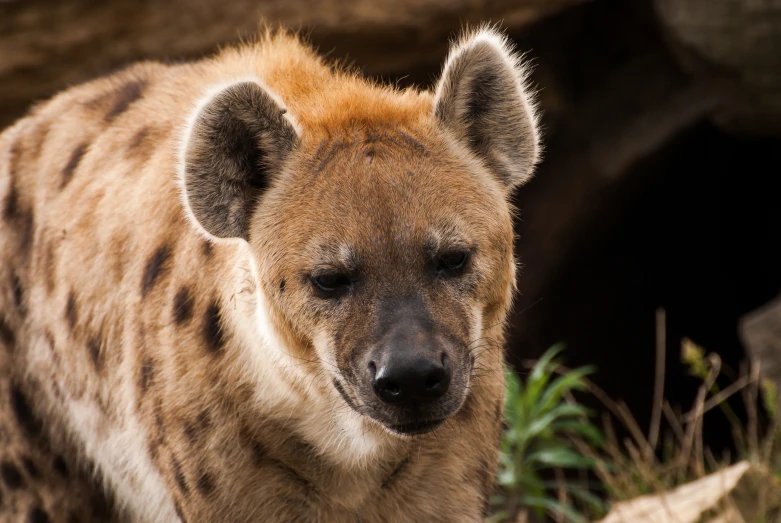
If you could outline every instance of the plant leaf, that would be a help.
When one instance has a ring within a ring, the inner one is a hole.
[[[542,509],[555,514],[564,515],[571,523],[587,523],[587,519],[576,511],[573,507],[567,506],[552,498],[547,497],[527,496],[522,496],[519,501],[522,505],[533,508]]]
[[[586,385],[583,379],[586,376],[595,372],[595,367],[591,366],[584,366],[566,373],[554,381],[550,386],[546,388],[544,394],[537,404],[537,412],[545,412],[551,408],[556,404],[564,400],[564,395],[573,390],[582,390],[586,389]]]
[[[584,469],[589,469],[594,467],[594,460],[567,448],[563,447],[537,451],[532,453],[527,457],[526,461],[531,464],[542,465],[549,467],[554,467]]]
[[[599,429],[587,419],[579,420],[568,420],[558,420],[553,423],[550,428],[555,433],[576,433],[586,438],[591,445],[599,447],[604,446],[604,438]]]
[[[537,402],[541,392],[550,380],[553,374],[551,366],[557,365],[555,358],[564,348],[564,344],[557,344],[546,351],[540,359],[535,364],[526,382],[525,404],[529,409]]]

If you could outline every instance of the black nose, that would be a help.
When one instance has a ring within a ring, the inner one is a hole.
[[[419,356],[390,358],[388,362],[378,369],[373,361],[368,365],[372,376],[371,384],[376,395],[385,403],[394,404],[416,402],[438,399],[447,392],[451,377],[450,362],[447,354],[442,354],[439,361]]]

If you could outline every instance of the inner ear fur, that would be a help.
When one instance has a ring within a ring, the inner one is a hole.
[[[530,179],[541,154],[540,135],[536,105],[526,83],[526,69],[504,35],[491,28],[483,28],[473,33],[466,34],[451,50],[436,88],[434,109],[436,118],[462,143],[471,150],[509,191]]]
[[[223,89],[205,103],[195,117],[184,151],[183,182],[187,203],[194,217],[207,233],[219,238],[248,238],[249,220],[255,205],[298,142],[298,136],[293,126],[284,115],[285,111],[263,87],[253,82],[240,82]]]

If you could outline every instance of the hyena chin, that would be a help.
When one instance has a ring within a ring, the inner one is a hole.
[[[511,193],[531,177],[541,151],[537,115],[522,63],[504,36],[489,26],[465,33],[453,46],[432,91],[381,86],[325,62],[296,37],[279,31],[197,62],[172,65],[146,62],[66,91],[35,108],[0,137],[0,350],[0,406],[0,445],[0,508],[15,520],[64,521],[74,501],[61,493],[77,484],[114,500],[99,517],[138,521],[480,521],[493,489],[504,398],[503,359],[504,328],[515,285]],[[33,447],[40,467],[70,470],[71,481],[54,482],[26,465]]]

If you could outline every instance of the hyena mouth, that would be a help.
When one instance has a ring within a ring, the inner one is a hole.
[[[446,420],[442,419],[436,420],[424,420],[388,426],[390,429],[400,434],[407,435],[421,435],[432,431],[441,425]]]

